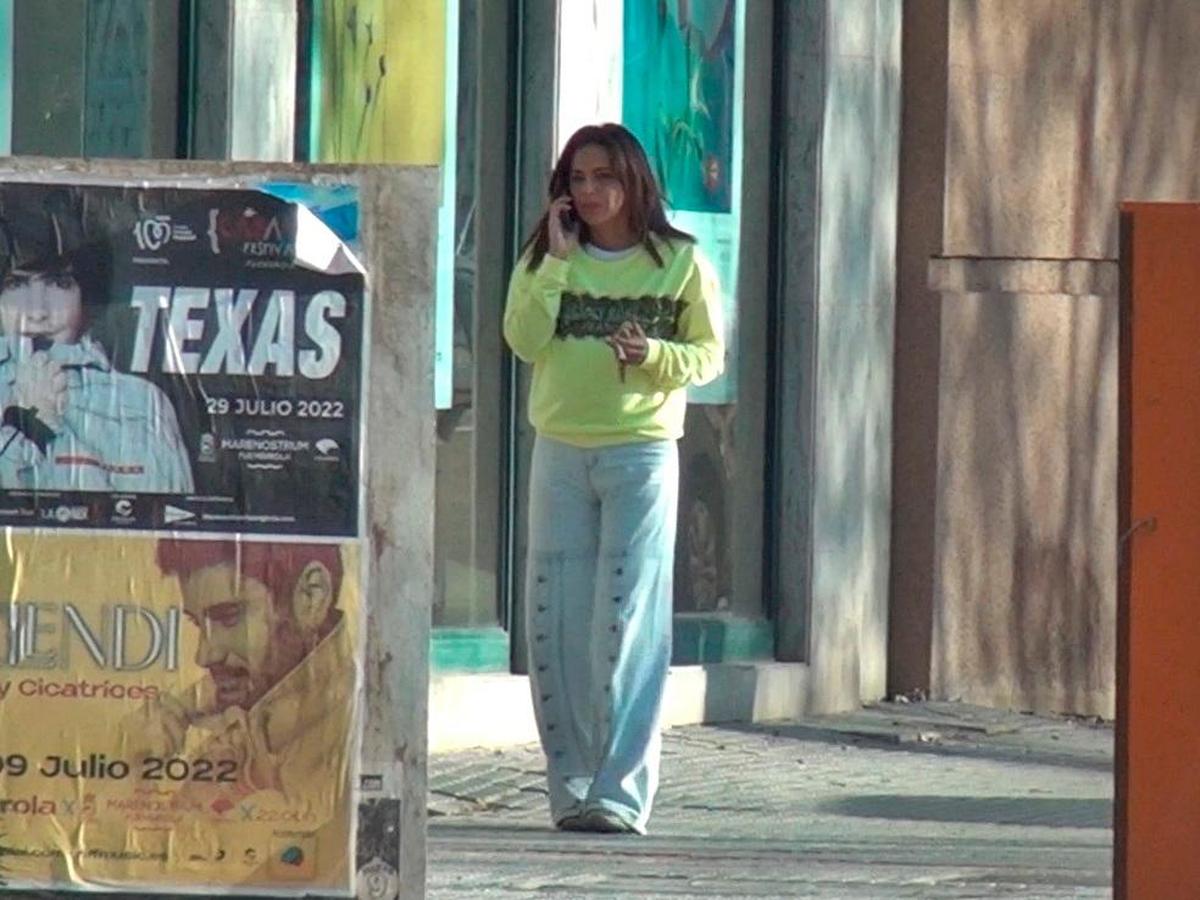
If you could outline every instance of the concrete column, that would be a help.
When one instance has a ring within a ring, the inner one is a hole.
[[[369,634],[365,658],[367,702],[361,757],[362,772],[384,775],[383,800],[399,804],[400,900],[419,900],[425,896],[428,686],[436,472],[432,372],[433,327],[435,292],[436,212],[441,192],[436,168],[376,166],[358,170],[362,205],[362,224],[371,280],[371,355],[367,410],[367,481],[369,569]]]
[[[789,29],[788,65],[793,71],[784,102],[792,125],[784,155],[788,193],[783,221],[786,256],[782,280],[781,358],[784,363],[780,413],[780,656],[811,664],[809,709],[846,708],[883,695],[885,687],[891,476],[891,410],[900,72],[900,4],[894,0],[816,1],[785,5]]]
[[[891,419],[894,297],[895,203],[898,171],[899,7],[897,0],[839,0],[831,3],[826,27],[827,79],[821,162],[820,224],[814,437],[816,472],[813,482],[812,681],[825,695],[822,705],[846,708],[861,700],[882,698],[885,690],[887,601],[891,499]]]

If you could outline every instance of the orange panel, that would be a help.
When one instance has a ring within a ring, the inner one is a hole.
[[[1200,204],[1127,204],[1122,210],[1121,459],[1120,508],[1123,553],[1119,595],[1116,849],[1115,896],[1129,900],[1197,900],[1200,896]]]

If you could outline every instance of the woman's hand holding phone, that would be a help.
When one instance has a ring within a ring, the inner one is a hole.
[[[579,244],[578,221],[573,210],[572,202],[569,196],[565,195],[554,199],[549,206],[547,219],[549,238],[548,253],[560,259],[566,259]]]

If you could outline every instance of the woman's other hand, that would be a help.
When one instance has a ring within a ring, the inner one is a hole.
[[[625,368],[631,365],[636,366],[641,365],[645,360],[648,354],[649,346],[648,339],[642,327],[636,322],[626,321],[611,335],[605,339],[607,344],[612,348],[618,363],[620,379],[625,381]]]
[[[573,217],[571,197],[563,195],[551,201],[548,211],[547,218],[549,241],[548,253],[560,259],[566,259],[579,245],[578,227],[568,228],[563,223],[564,217]]]

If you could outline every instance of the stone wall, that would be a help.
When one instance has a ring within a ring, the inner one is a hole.
[[[1117,353],[1116,264],[1075,263],[1077,278],[1068,277],[1071,262],[954,260],[934,263],[931,281],[942,294],[937,504],[931,682],[934,694],[1003,707],[1112,715],[1114,701],[1116,542]]]
[[[1117,253],[1118,203],[1123,200],[1182,199],[1200,197],[1200,80],[1194,63],[1200,51],[1200,5],[1190,0],[1122,0],[1118,4],[1091,0],[951,0],[949,38],[945,255],[1036,258],[1114,258]]]
[[[1200,193],[1200,85],[1194,62],[1200,51],[1200,5],[1188,0],[945,0],[912,5],[945,16],[945,32],[905,31],[946,57],[945,144],[923,164],[940,170],[940,196],[918,198],[929,217],[943,216],[940,252],[930,271],[932,296],[908,282],[902,288],[899,316],[911,305],[935,323],[936,360],[924,385],[909,382],[898,389],[897,410],[934,382],[938,419],[932,434],[915,434],[899,421],[897,470],[932,456],[937,459],[930,620],[908,627],[908,636],[928,627],[928,685],[935,694],[1015,707],[1112,715],[1116,554],[1117,202],[1126,199],[1197,199]],[[901,258],[929,263],[929,247],[917,248],[901,229]],[[905,148],[932,140],[910,130],[922,116],[905,114]],[[923,583],[897,560],[892,582]],[[895,636],[892,645],[908,647],[900,666],[921,655]]]

